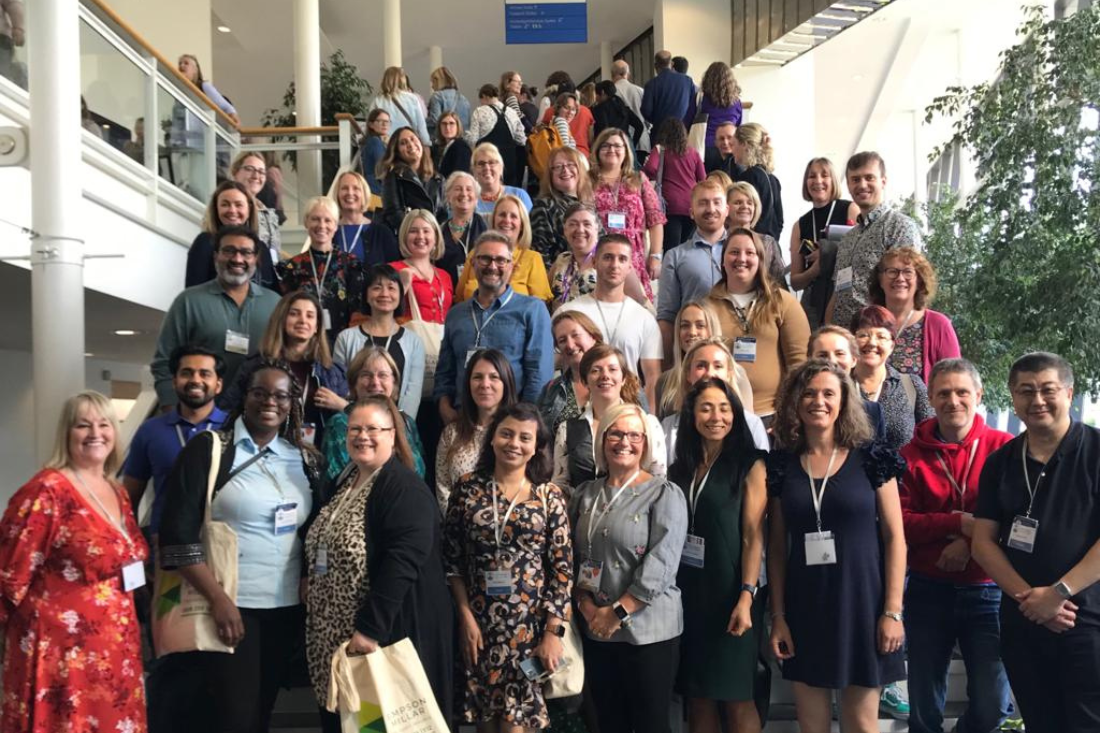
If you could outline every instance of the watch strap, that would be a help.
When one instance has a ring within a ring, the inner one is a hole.
[[[758,586],[748,583],[742,583],[740,590],[743,592],[748,592],[751,598],[755,599],[758,591]]]

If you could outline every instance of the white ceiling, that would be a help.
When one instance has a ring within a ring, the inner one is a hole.
[[[437,45],[443,49],[443,63],[455,73],[465,94],[473,100],[480,84],[498,82],[502,70],[517,69],[528,83],[541,87],[552,70],[563,69],[579,80],[599,67],[599,40],[610,40],[615,52],[653,24],[654,3],[647,0],[600,0],[588,3],[589,44],[504,45],[504,4],[503,0],[458,2],[434,0],[401,0],[403,65],[417,91],[429,95],[429,47]],[[280,105],[284,91],[293,78],[293,0],[212,0],[213,28],[223,24],[233,29],[229,34],[213,32],[213,78],[221,92],[232,99],[246,124],[259,124],[263,109]],[[381,0],[321,0],[320,9],[322,61],[339,47],[367,80],[377,87],[383,71]]]

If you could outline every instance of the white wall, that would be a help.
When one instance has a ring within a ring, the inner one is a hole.
[[[689,72],[698,84],[710,62],[717,60],[729,61],[732,53],[731,18],[731,5],[729,0],[657,0],[655,8],[654,31],[654,50],[666,49],[674,56],[683,56],[689,60]]]
[[[211,0],[187,0],[183,2],[161,2],[149,0],[107,0],[112,9],[149,43],[173,63],[183,54],[188,53],[197,56],[205,78],[217,80],[212,49]]]

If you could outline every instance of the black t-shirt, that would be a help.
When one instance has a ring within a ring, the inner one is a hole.
[[[1027,513],[1030,498],[1021,466],[1021,455],[1024,449],[1024,436],[1017,437],[989,456],[981,473],[975,517],[996,521],[1000,524],[999,544],[1015,570],[1032,586],[1051,586],[1077,564],[1100,539],[1100,431],[1075,421],[1046,467],[1044,477],[1038,482],[1044,465],[1028,457],[1027,464],[1032,488],[1035,492],[1031,518],[1039,522],[1032,554],[1008,547],[1007,542],[1014,519]],[[1079,607],[1077,623],[1100,628],[1100,584],[1095,584],[1074,596],[1073,600]],[[1028,623],[1017,611],[1017,605],[1007,599],[1002,608],[1005,619]]]

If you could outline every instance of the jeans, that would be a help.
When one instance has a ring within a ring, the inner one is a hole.
[[[911,574],[906,588],[905,623],[909,663],[908,670],[910,711],[909,724],[911,733],[942,733],[944,705],[946,701],[948,668],[956,640],[962,653],[967,675],[968,708],[956,726],[959,733],[989,733],[997,729],[1011,710],[1010,688],[1000,653],[1000,634],[999,611],[1001,592],[995,585],[956,585]]]

